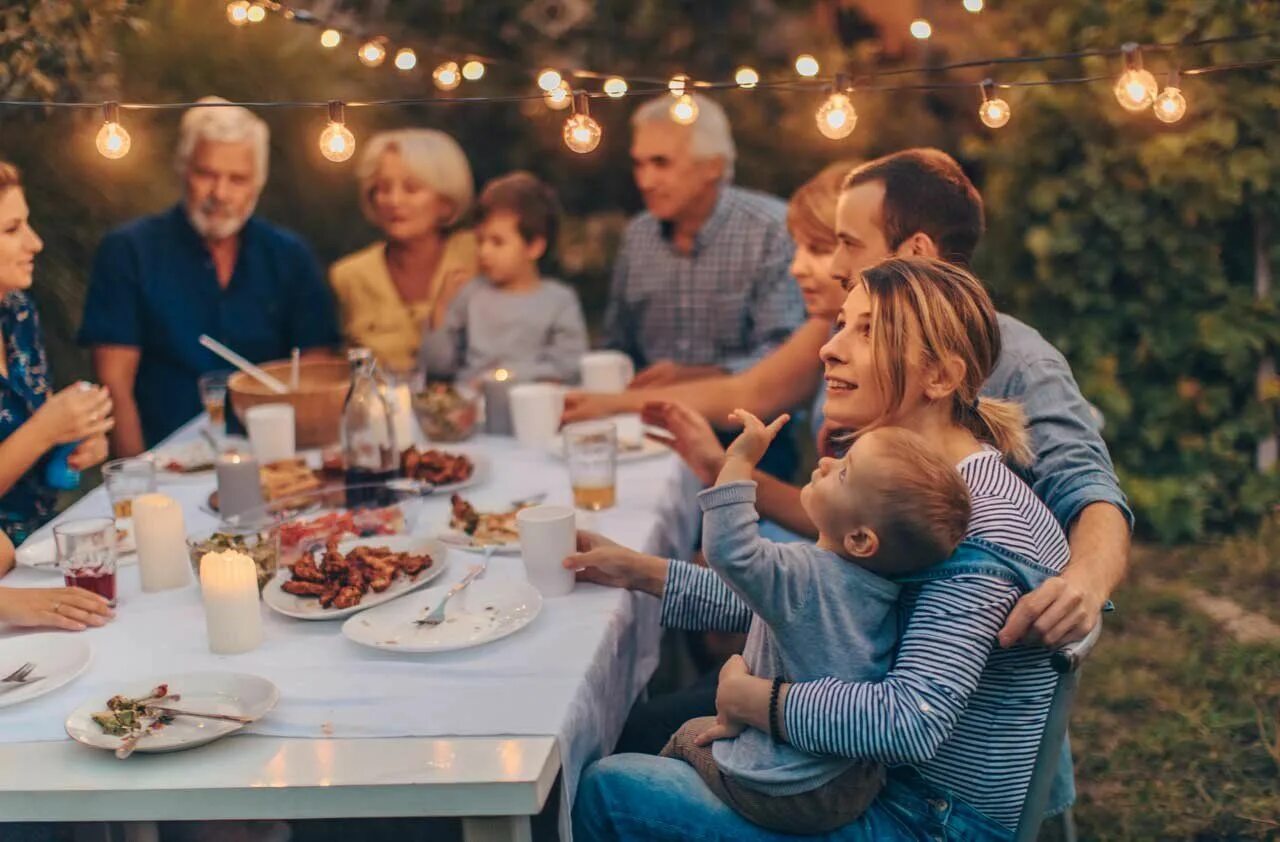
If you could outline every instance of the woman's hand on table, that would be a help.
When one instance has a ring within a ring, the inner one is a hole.
[[[83,440],[70,454],[67,461],[70,468],[76,471],[82,471],[104,462],[109,453],[109,444],[106,435],[102,434]]]
[[[766,733],[770,733],[769,712],[769,703],[772,690],[772,680],[753,676],[741,655],[733,655],[726,662],[720,672],[716,698],[717,712],[717,724],[696,739],[698,745],[705,745],[715,740],[737,736],[748,725]],[[786,740],[783,711],[790,684],[782,684],[778,700],[777,722],[781,739]]]
[[[103,625],[115,615],[103,597],[80,588],[0,588],[0,621],[22,627],[49,627],[72,631],[81,631],[91,626],[98,627]]]
[[[565,558],[562,566],[576,571],[578,580],[614,587],[638,590],[660,597],[665,589],[668,562],[664,559],[634,551],[593,532],[579,531],[577,535],[577,548],[578,552]]]
[[[672,439],[657,439],[672,448],[685,462],[703,484],[708,487],[714,483],[725,461],[725,452],[715,432],[705,417],[682,404],[671,402],[661,401],[645,403],[642,412],[642,419],[645,423],[662,428],[671,434]]]
[[[110,431],[114,425],[114,420],[111,416],[112,402],[109,392],[105,388],[76,383],[52,395],[33,415],[29,422],[38,426],[51,446],[80,441],[103,435]]]

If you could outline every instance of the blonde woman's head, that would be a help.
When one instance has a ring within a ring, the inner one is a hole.
[[[449,135],[435,129],[400,129],[375,135],[365,146],[357,166],[362,211],[372,224],[379,228],[389,241],[405,241],[444,233],[457,226],[470,210],[474,200],[474,184],[471,168],[464,152]]]

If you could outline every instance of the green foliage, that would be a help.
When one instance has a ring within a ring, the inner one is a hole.
[[[979,265],[1002,305],[1029,320],[1069,357],[1083,390],[1107,417],[1105,434],[1144,531],[1165,540],[1181,540],[1251,522],[1280,496],[1280,473],[1260,477],[1253,464],[1258,440],[1277,431],[1277,395],[1259,396],[1258,364],[1280,350],[1280,283],[1261,301],[1253,290],[1258,263],[1280,270],[1280,143],[1275,115],[1280,104],[1280,70],[1269,68],[1181,78],[1190,107],[1185,120],[1167,127],[1147,112],[1132,115],[1118,106],[1107,81],[1087,86],[1022,89],[1008,94],[1015,115],[1007,128],[971,142],[967,151],[984,162],[990,231]],[[1176,0],[1158,5],[1134,0],[1104,4],[1066,0],[1052,4],[1009,4],[993,19],[1021,53],[1053,53],[1136,40],[1174,40],[1263,31],[1273,24],[1263,4],[1218,0]],[[1274,55],[1273,41],[1177,51],[1182,68]],[[1054,76],[1096,75],[1116,73],[1117,61],[1100,59],[1055,66]],[[1146,65],[1163,81],[1172,56],[1148,50]]]

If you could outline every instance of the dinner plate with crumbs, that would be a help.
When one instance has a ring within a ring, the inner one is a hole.
[[[120,681],[115,696],[106,698],[100,693],[80,704],[66,719],[65,728],[71,738],[87,746],[113,751],[123,759],[133,752],[152,753],[179,751],[205,744],[238,731],[267,714],[278,703],[279,691],[271,681],[256,675],[227,672],[196,672],[172,674],[139,680]]]
[[[410,596],[351,617],[342,626],[343,635],[358,644],[378,649],[406,653],[433,653],[460,650],[488,644],[514,634],[529,625],[542,610],[543,599],[537,589],[524,580],[494,577],[476,580],[446,604],[444,621],[434,626],[418,625],[414,622],[424,616],[444,598],[449,586],[442,585],[416,592]]]

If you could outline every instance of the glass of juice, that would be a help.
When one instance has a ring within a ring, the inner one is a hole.
[[[202,375],[198,380],[199,391],[202,403],[209,418],[209,425],[212,432],[217,436],[224,436],[226,431],[226,414],[227,384],[231,371],[216,371]]]
[[[113,518],[89,518],[68,521],[55,525],[53,529],[59,566],[67,586],[81,588],[103,596],[113,608],[116,604],[116,527]]]
[[[104,464],[102,471],[105,485],[112,506],[117,528],[131,535],[132,517],[132,503],[136,497],[157,491],[156,467],[150,459],[128,458],[110,461]]]
[[[578,508],[596,511],[614,506],[616,501],[616,469],[618,446],[617,428],[614,422],[582,422],[566,426],[563,432],[565,451],[575,504]]]

